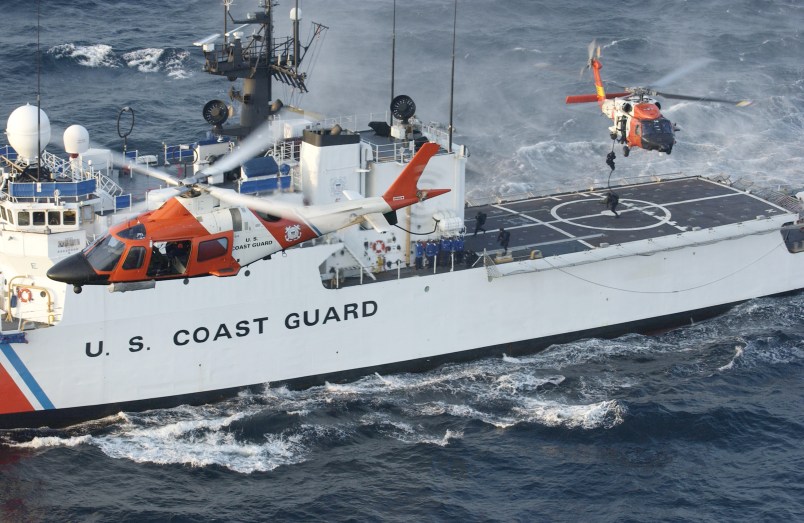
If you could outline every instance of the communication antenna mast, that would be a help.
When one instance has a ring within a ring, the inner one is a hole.
[[[41,180],[41,157],[42,153],[41,138],[41,63],[40,40],[40,14],[41,0],[37,0],[37,46],[36,50],[37,68],[37,87],[36,91],[37,107],[37,180]]]
[[[449,121],[448,152],[452,153],[453,133],[453,117],[454,95],[455,60],[456,37],[457,17],[457,8],[458,0],[454,0],[454,14],[453,31],[452,54],[451,79],[450,96]]]
[[[392,45],[391,68],[391,100],[394,100],[395,94],[394,80],[395,78],[395,52],[396,34],[395,30],[396,24],[396,0],[394,0],[393,3],[392,30]],[[393,126],[393,114],[389,114],[389,124]]]

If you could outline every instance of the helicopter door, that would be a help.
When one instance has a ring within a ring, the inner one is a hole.
[[[642,147],[642,121],[636,118],[632,118],[631,121],[629,136],[629,145],[638,147]]]
[[[232,256],[233,240],[233,231],[228,231],[224,233],[193,239],[193,250],[194,254],[191,261],[191,271],[192,275],[211,274],[218,276],[236,275],[239,270],[240,266]]]
[[[154,242],[151,251],[151,256],[146,275],[150,277],[161,277],[180,276],[186,274],[190,253],[191,243],[189,239],[178,240]]]

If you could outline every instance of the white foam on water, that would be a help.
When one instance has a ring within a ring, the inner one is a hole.
[[[521,420],[514,417],[502,416],[484,412],[468,405],[444,404],[443,407],[444,413],[451,415],[455,417],[464,418],[480,421],[487,424],[495,427],[505,429],[517,425]]]
[[[160,71],[160,59],[164,53],[164,50],[159,48],[146,48],[125,53],[123,57],[128,67],[135,68],[142,72],[150,73]]]
[[[496,380],[495,387],[497,391],[504,393],[513,394],[538,390],[548,385],[557,386],[565,381],[565,377],[560,375],[548,376],[536,376],[522,372],[522,373],[507,374],[499,376]]]
[[[52,436],[35,437],[29,441],[20,443],[8,442],[7,444],[12,447],[31,449],[38,449],[56,447],[72,447],[91,442],[92,437],[89,435],[62,437]]]
[[[158,424],[158,418],[152,426],[125,426],[117,433],[95,437],[89,441],[111,458],[126,459],[139,463],[152,463],[164,465],[176,464],[194,467],[221,466],[240,473],[248,473],[272,470],[279,466],[298,463],[306,459],[307,451],[302,433],[284,434],[266,434],[262,442],[239,441],[234,434],[226,430],[231,423],[244,417],[245,413],[236,413],[225,417],[184,419],[168,423]]]
[[[191,77],[193,73],[184,68],[190,52],[183,50],[177,52],[167,60],[164,67],[170,77],[176,79],[185,79]]]
[[[726,364],[718,368],[718,371],[723,371],[730,370],[734,367],[735,361],[743,355],[744,351],[743,347],[736,345],[735,348],[735,354],[730,361]]]
[[[541,424],[550,427],[562,427],[572,429],[582,429],[611,428],[623,422],[627,409],[616,400],[608,400],[586,405],[573,405],[560,403],[555,401],[525,398],[521,407],[515,407],[513,411],[524,417],[524,421]]]
[[[110,45],[102,44],[98,44],[85,46],[69,43],[57,45],[49,49],[48,52],[58,59],[63,58],[73,59],[80,65],[88,67],[119,67],[119,64]]]

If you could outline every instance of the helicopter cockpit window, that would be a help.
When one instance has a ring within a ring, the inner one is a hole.
[[[673,131],[671,122],[665,118],[659,118],[654,120],[649,120],[643,121],[643,135],[671,134]]]
[[[198,248],[197,260],[200,262],[206,261],[225,255],[228,251],[228,238],[219,238],[217,239],[209,240],[200,242]]]
[[[122,267],[123,269],[128,270],[138,269],[142,266],[145,255],[145,247],[139,246],[134,246],[130,248],[125,260],[124,261]]]
[[[116,234],[121,238],[132,239],[144,239],[146,230],[144,224],[139,223]]]
[[[101,241],[89,249],[85,251],[87,260],[96,271],[109,271],[113,270],[123,253],[125,244],[110,234],[104,237]]]

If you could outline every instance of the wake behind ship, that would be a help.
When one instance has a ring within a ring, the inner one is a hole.
[[[272,97],[270,85],[278,81],[305,92],[307,79],[298,69],[308,46],[272,35],[272,5],[237,23],[255,31],[247,40],[239,29],[199,41],[209,73],[243,81],[230,91],[230,101],[212,100],[201,111],[212,129],[209,137],[149,156],[92,148],[85,129],[71,126],[63,137],[66,159],[41,149],[51,139],[47,115],[34,106],[22,106],[8,119],[9,146],[3,151],[3,193],[0,202],[3,327],[0,354],[0,428],[61,425],[118,412],[211,401],[247,387],[288,382],[304,385],[380,372],[427,368],[445,362],[490,355],[528,352],[573,339],[659,329],[700,320],[746,300],[804,288],[804,240],[798,199],[751,186],[744,180],[690,176],[648,177],[536,197],[466,201],[465,192],[466,146],[452,142],[451,125],[423,123],[410,96],[394,96],[389,112],[331,118],[284,105]],[[151,174],[169,186],[142,194],[136,179]],[[187,165],[183,178],[157,167],[164,162]],[[242,106],[239,124],[227,126],[231,103]],[[297,35],[300,16],[292,16]]]

